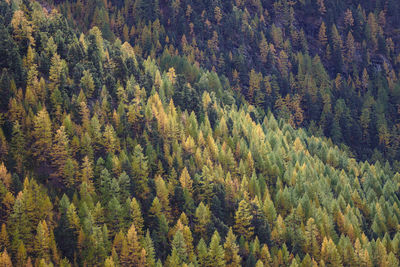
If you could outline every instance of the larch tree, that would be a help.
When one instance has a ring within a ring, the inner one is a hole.
[[[208,266],[212,267],[217,266],[226,266],[225,257],[225,252],[221,244],[220,243],[221,239],[218,233],[218,231],[215,231],[211,239],[211,240],[208,251],[208,258],[207,263],[208,261]]]
[[[132,224],[127,233],[126,238],[123,243],[121,255],[121,265],[124,266],[140,266],[140,261],[141,247],[138,238],[135,226],[136,225]]]
[[[4,267],[12,267],[13,265],[10,257],[6,249],[0,254],[0,265]]]
[[[133,187],[136,194],[140,199],[147,199],[148,195],[150,191],[148,184],[148,179],[149,171],[147,157],[143,154],[143,150],[141,146],[137,145],[136,147],[135,145],[134,151],[132,157],[132,162],[131,167],[132,165],[133,183]]]
[[[16,163],[16,169],[18,173],[21,173],[24,167],[24,164],[27,156],[26,147],[26,140],[24,132],[19,122],[17,121],[16,121],[13,126],[12,133],[11,148],[11,152],[12,156]]]
[[[138,236],[141,237],[143,236],[144,232],[143,233],[144,222],[140,206],[139,202],[135,199],[137,198],[132,198],[131,202],[130,203],[130,216],[135,226],[136,231]]]
[[[203,266],[207,266],[207,256],[208,258],[207,246],[203,238],[201,238],[196,248],[197,252],[197,259],[200,265]]]
[[[344,15],[344,24],[349,28],[353,27],[354,23],[354,20],[352,12],[350,9],[347,9]]]
[[[228,234],[225,241],[224,245],[225,253],[225,260],[226,266],[233,267],[239,267],[241,263],[241,258],[239,254],[239,248],[237,244],[236,243],[236,237],[233,232],[232,228],[229,228]]]
[[[170,258],[170,263],[174,263],[170,265],[173,266],[180,266],[185,263],[186,263],[188,259],[187,246],[185,242],[184,237],[181,231],[179,229],[175,234],[172,241],[172,254]]]
[[[220,23],[222,19],[222,12],[220,7],[216,6],[214,9],[214,17],[218,25],[220,25]]]
[[[261,39],[259,46],[261,61],[261,62],[265,64],[266,63],[268,58],[269,46],[264,34],[262,32]]]
[[[4,163],[2,162],[0,165],[0,181],[5,185],[7,189],[9,189],[12,181],[12,179],[11,175],[8,171]]]
[[[355,54],[356,51],[354,38],[350,30],[347,36],[346,43],[346,61],[350,67],[350,65],[353,62]]]
[[[322,22],[319,30],[318,39],[320,43],[324,48],[327,43],[326,26],[324,22]]]
[[[251,239],[254,234],[254,226],[252,226],[251,222],[253,218],[251,212],[249,203],[244,199],[240,201],[239,206],[235,214],[235,223],[234,228],[237,234],[238,232],[239,236],[242,236],[248,240],[252,240]]]
[[[80,85],[83,90],[88,98],[92,97],[95,87],[94,81],[92,75],[89,70],[84,70],[83,73],[83,75],[80,81]]]
[[[110,124],[108,124],[105,128],[103,135],[104,137],[104,145],[108,153],[114,153],[120,149],[119,142],[119,140],[113,126]]]
[[[36,254],[39,259],[44,259],[48,262],[50,259],[50,239],[48,227],[45,221],[43,221],[38,224],[36,232],[35,243],[35,247],[34,249]]]
[[[32,148],[33,154],[36,158],[39,164],[43,163],[47,163],[50,157],[52,145],[52,130],[51,121],[47,110],[44,108],[38,112],[34,119],[34,126],[32,134],[34,140]]]
[[[193,183],[191,178],[188,172],[186,166],[182,171],[182,172],[180,176],[179,180],[183,189],[187,189],[189,193],[192,193],[192,185]]]
[[[211,216],[210,212],[209,207],[203,204],[201,201],[195,212],[195,220],[196,224],[195,225],[195,232],[201,237],[207,239],[207,229],[211,220]]]
[[[67,161],[69,157],[70,153],[69,148],[69,141],[63,125],[57,131],[54,140],[51,152],[51,156],[52,160],[51,163],[54,169],[54,171],[52,174],[53,179],[57,180],[69,187],[73,185],[74,181],[67,181],[66,169]]]
[[[3,252],[3,250],[9,248],[10,244],[10,242],[8,234],[5,223],[3,223],[1,228],[0,237],[0,248]]]

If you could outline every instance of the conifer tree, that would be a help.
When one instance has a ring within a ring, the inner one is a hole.
[[[80,85],[83,90],[83,91],[88,98],[91,98],[95,89],[95,86],[94,81],[92,75],[89,70],[85,70],[84,72],[83,70],[83,75],[80,81]]]
[[[183,189],[187,189],[191,194],[192,191],[192,183],[193,183],[191,178],[188,172],[186,166],[182,171],[181,175],[179,179],[180,182]]]
[[[1,228],[0,237],[0,248],[3,252],[3,250],[9,248],[10,244],[8,233],[6,228],[6,224],[4,223],[3,223]]]
[[[324,47],[327,43],[326,27],[324,22],[323,21],[320,27],[318,36],[320,44]]]
[[[70,153],[69,150],[69,141],[65,131],[65,127],[61,126],[57,131],[54,140],[51,152],[52,161],[52,165],[54,169],[54,173],[52,175],[53,179],[58,179],[68,187],[72,186],[75,182],[72,180],[67,180],[67,176],[66,169],[67,161],[69,158]]]
[[[21,243],[19,244],[16,256],[16,265],[19,266],[25,266],[25,263],[27,267],[28,266],[27,259],[27,253],[23,242],[19,242]]]
[[[143,148],[139,145],[137,145],[134,149],[132,160],[133,185],[134,191],[139,198],[142,199],[146,199],[148,195],[149,191],[149,188],[147,183],[148,181],[148,163],[147,159],[143,153]]]
[[[141,247],[139,242],[134,224],[132,224],[127,233],[126,238],[123,242],[121,254],[121,265],[124,266],[140,266]]]
[[[36,232],[35,243],[35,253],[39,259],[44,259],[47,261],[51,260],[50,259],[50,239],[48,227],[45,221],[43,221],[38,224]]]
[[[253,217],[251,213],[249,204],[244,198],[241,202],[240,200],[239,206],[235,214],[235,223],[234,228],[237,233],[241,236],[242,236],[248,240],[252,240],[251,239],[254,233],[254,226],[251,225],[251,220],[252,222]]]
[[[143,236],[144,233],[143,232],[144,221],[142,215],[141,209],[139,203],[136,199],[137,198],[132,198],[131,202],[130,203],[130,216],[135,226],[135,229],[139,237]]]
[[[12,181],[12,179],[11,175],[6,168],[6,167],[3,162],[0,165],[0,181],[5,185],[7,189],[9,188]]]
[[[259,45],[260,55],[262,63],[266,64],[265,63],[267,62],[268,54],[269,47],[266,39],[264,34],[262,33],[261,41]]]
[[[220,244],[220,239],[221,239],[217,231],[215,231],[211,239],[211,240],[208,251],[208,266],[224,266],[226,265],[225,258],[225,253],[223,248]]]
[[[225,254],[224,252],[226,265],[230,267],[236,267],[240,266],[241,262],[241,258],[238,253],[239,249],[236,243],[236,237],[233,232],[231,227],[230,228],[224,244]]]
[[[33,150],[33,154],[37,159],[39,164],[45,163],[49,160],[52,143],[52,138],[51,123],[49,115],[46,109],[42,109],[42,110],[38,112],[34,119],[34,128],[32,134],[34,141],[32,149]]]
[[[203,239],[204,238],[201,238],[196,248],[197,252],[197,259],[200,265],[203,266],[207,266],[207,256],[208,258],[207,250],[207,246]]]
[[[175,234],[173,238],[172,245],[172,254],[170,258],[170,262],[171,266],[180,266],[185,263],[186,263],[188,259],[187,246],[185,242],[184,237],[181,231],[179,229]]]
[[[153,242],[150,235],[150,231],[148,230],[147,229],[146,234],[143,242],[143,246],[146,252],[146,261],[149,266],[152,267],[156,265],[156,258],[154,246]]]
[[[16,169],[18,173],[22,172],[27,155],[26,150],[26,141],[24,132],[20,125],[18,121],[16,121],[13,126],[12,134],[11,147],[11,153],[16,163]]]
[[[8,253],[7,252],[6,248],[1,254],[0,257],[0,266],[8,267],[12,267],[13,266],[11,260],[11,259]]]
[[[209,225],[211,218],[209,207],[203,204],[201,201],[199,205],[196,209],[195,214],[195,223],[196,221],[195,227],[195,231],[198,235],[204,239],[207,239],[207,229]]]

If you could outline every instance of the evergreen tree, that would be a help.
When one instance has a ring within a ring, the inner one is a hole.
[[[34,119],[34,128],[32,134],[34,141],[32,148],[33,154],[36,158],[39,164],[45,164],[48,162],[52,145],[52,138],[51,123],[49,115],[46,109],[42,109],[42,110],[38,112]]]
[[[239,206],[235,214],[235,223],[234,228],[237,233],[245,238],[249,240],[251,239],[254,233],[254,228],[251,224],[253,217],[251,213],[249,204],[248,203],[244,198],[241,202],[240,200]]]
[[[240,266],[241,262],[241,258],[238,253],[239,249],[236,243],[236,237],[233,233],[232,228],[230,228],[224,244],[225,254],[225,261],[227,266],[234,267]]]
[[[225,253],[223,248],[220,244],[220,237],[217,231],[215,231],[211,239],[208,252],[208,266],[224,266],[226,265],[225,258]]]

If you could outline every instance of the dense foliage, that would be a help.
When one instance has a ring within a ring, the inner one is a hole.
[[[157,58],[166,48],[173,54],[185,55],[188,61],[228,77],[233,88],[249,102],[266,112],[271,109],[275,115],[288,121],[293,125],[309,128],[313,134],[331,137],[334,143],[347,145],[359,160],[391,160],[399,169],[400,147],[400,84],[398,80],[400,68],[399,44],[400,6],[397,0],[378,0],[348,1],[326,0],[232,0],[228,1],[214,0],[199,1],[189,0],[125,0],[92,1],[83,0],[61,2],[59,10],[85,32],[95,25],[101,29],[106,39],[113,40],[117,37],[134,45],[136,56]]]
[[[347,122],[344,118],[351,120],[361,103],[369,103],[368,113],[384,104],[382,112],[370,116],[382,116],[384,122],[395,104],[396,81],[393,88],[377,85],[386,78],[377,66],[363,94],[338,81],[341,89],[332,84],[323,66],[331,60],[310,57],[305,49],[287,58],[286,67],[271,52],[275,44],[269,43],[265,64],[250,47],[251,29],[261,26],[248,21],[247,27],[234,27],[250,34],[242,36],[247,48],[240,45],[233,58],[248,55],[245,59],[237,59],[240,68],[254,67],[249,76],[255,79],[246,85],[247,70],[236,71],[237,81],[222,75],[235,66],[218,51],[209,56],[214,42],[204,41],[212,46],[198,51],[191,45],[186,52],[166,43],[176,39],[168,37],[188,30],[180,20],[190,17],[181,14],[181,1],[173,1],[175,13],[168,13],[168,2],[137,1],[132,9],[120,3],[89,2],[97,8],[80,2],[63,4],[86,33],[75,30],[58,11],[29,0],[0,1],[0,67],[0,266],[7,266],[341,266],[398,266],[400,253],[400,203],[399,198],[400,174],[394,172],[390,164],[357,161],[349,152],[341,149],[329,139],[313,136],[298,126],[306,119],[315,129],[324,122],[308,116],[324,116],[327,124],[337,122],[336,133],[346,139],[345,131],[351,131],[359,122]],[[94,26],[87,8],[91,8],[99,18],[112,20],[115,12],[134,25],[123,42],[115,36],[114,25],[106,21]],[[306,100],[312,89],[306,81],[318,88],[308,99],[324,105],[324,113],[305,115]],[[237,0],[234,7],[226,0],[218,11],[233,9],[240,22],[248,4]],[[222,31],[228,17],[215,12],[215,21],[208,26]],[[275,52],[282,56],[290,44],[289,38],[281,41]],[[296,24],[288,16],[275,30],[279,32]],[[271,112],[264,113],[261,106],[274,107],[281,119]],[[254,0],[247,12],[257,13],[260,5]],[[264,9],[256,21],[272,19]],[[197,18],[197,25],[208,19],[206,12]],[[159,16],[169,16],[172,21],[160,24]],[[296,5],[306,5],[310,13],[313,3],[300,1]],[[288,66],[297,60],[296,75]],[[294,10],[281,0],[282,10]],[[397,153],[396,149],[382,148],[385,153]],[[164,25],[176,25],[176,31],[169,31]],[[213,65],[214,57],[223,59],[221,64]],[[377,120],[368,117],[371,125],[378,127]],[[131,17],[124,13],[134,11],[141,15]],[[326,4],[325,13],[331,14],[332,6]],[[373,137],[373,130],[367,127],[366,133]],[[216,9],[204,0],[204,7]],[[204,8],[193,3],[192,10]],[[154,19],[153,23],[144,22],[144,18]],[[361,58],[353,67],[363,64]],[[249,103],[240,97],[242,91]],[[150,40],[143,37],[146,30]],[[220,50],[227,45],[213,47]]]

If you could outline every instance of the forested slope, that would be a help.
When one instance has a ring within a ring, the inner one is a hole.
[[[346,144],[357,158],[364,160],[390,160],[398,168],[400,137],[399,119],[400,89],[398,78],[400,69],[399,45],[400,37],[399,21],[400,5],[396,0],[339,1],[335,0],[204,0],[199,1],[191,0],[111,0],[105,1],[54,1],[61,12],[73,23],[85,31],[96,25],[101,29],[106,39],[113,40],[117,37],[132,44],[138,56],[157,58],[166,50],[186,56],[187,60],[227,77],[235,91],[261,110],[272,110],[275,115],[288,121],[294,126],[306,127],[314,134],[328,136],[337,144]]]
[[[226,77],[201,67],[167,48],[157,58],[145,57],[127,42],[106,40],[98,27],[92,27],[84,34],[70,27],[66,19],[55,10],[50,13],[35,1],[1,1],[0,6],[0,113],[0,251],[0,265],[9,266],[311,266],[399,266],[399,233],[400,207],[399,196],[400,174],[394,172],[389,164],[360,162],[325,138],[312,136],[301,128],[297,129],[270,113],[266,116],[256,107],[238,99],[237,93]]]

